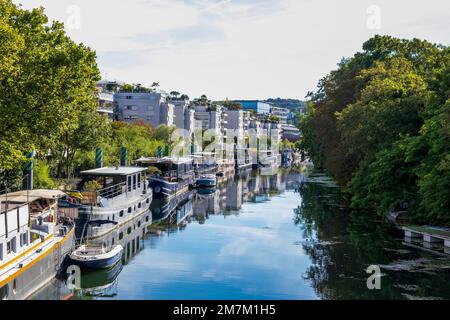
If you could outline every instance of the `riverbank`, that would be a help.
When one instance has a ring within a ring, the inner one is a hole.
[[[128,259],[108,290],[95,296],[74,292],[73,299],[449,299],[450,260],[402,245],[403,234],[399,230],[388,225],[353,215],[347,208],[338,186],[323,174],[306,174],[282,169],[278,174],[263,177],[254,171],[245,176],[231,179],[211,195],[195,195],[190,200],[174,208],[169,217],[158,224],[157,232],[148,232],[140,240],[140,247]],[[380,290],[368,290],[366,269],[371,265],[379,265],[382,273]],[[55,294],[59,289],[55,287],[49,291]]]

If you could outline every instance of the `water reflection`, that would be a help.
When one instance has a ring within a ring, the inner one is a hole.
[[[318,295],[323,299],[419,299],[450,298],[450,274],[444,270],[450,270],[450,262],[448,258],[441,258],[410,249],[402,245],[402,233],[379,221],[370,221],[367,216],[362,213],[349,215],[338,187],[324,175],[319,174],[311,176],[299,186],[299,191],[302,198],[302,202],[295,211],[295,223],[303,232],[303,236],[306,240],[301,243],[303,249],[311,259],[311,265],[304,274],[304,278],[310,282]],[[368,290],[366,284],[367,275],[366,268],[370,265],[380,265],[383,274],[381,282],[382,286],[381,290]]]
[[[275,175],[261,175],[256,172],[245,173],[240,176],[220,180],[216,190],[193,190],[168,200],[155,200],[149,213],[131,221],[116,234],[104,238],[108,244],[121,243],[125,249],[123,264],[108,272],[84,274],[82,289],[72,293],[60,283],[42,291],[37,298],[56,299],[71,297],[77,299],[378,299],[450,298],[449,258],[432,256],[402,245],[402,234],[379,221],[368,221],[365,215],[349,213],[339,188],[323,174],[306,174],[292,170],[282,170]],[[380,265],[383,274],[381,290],[368,290],[366,284],[368,265]]]

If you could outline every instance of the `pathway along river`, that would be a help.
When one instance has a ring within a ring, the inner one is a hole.
[[[199,194],[194,191],[176,203],[167,204],[162,210],[157,202],[153,205],[153,224],[142,217],[127,226],[128,237],[124,238],[126,252],[123,265],[118,265],[114,270],[84,274],[81,279],[81,289],[71,293],[61,281],[55,281],[32,298],[36,299],[61,299],[68,296],[74,299],[438,299],[450,299],[450,259],[403,246],[401,233],[380,222],[369,222],[366,217],[352,217],[344,205],[338,189],[326,176],[319,174],[304,175],[294,172],[281,172],[275,176],[262,176],[254,173],[227,181],[213,194]],[[379,265],[382,273],[380,290],[368,290],[366,269],[370,265]]]

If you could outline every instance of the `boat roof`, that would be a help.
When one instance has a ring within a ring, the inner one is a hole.
[[[62,191],[58,190],[37,189],[33,190],[24,190],[1,195],[0,200],[2,202],[6,201],[6,198],[9,202],[20,203],[26,203],[35,201],[41,199],[58,199],[66,194]]]
[[[101,176],[123,176],[135,174],[147,170],[147,168],[143,167],[124,167],[120,166],[118,167],[104,167],[90,170],[84,171],[81,172],[82,175]]]
[[[192,159],[187,157],[174,158],[170,157],[157,158],[155,157],[142,157],[135,161],[138,162],[148,164],[168,163],[178,164],[189,163],[193,160]]]

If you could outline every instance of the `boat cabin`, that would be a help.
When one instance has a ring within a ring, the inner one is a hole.
[[[57,220],[58,200],[64,193],[57,190],[26,190],[5,194],[0,196],[0,265],[10,260],[19,255],[28,249],[31,243],[39,237],[34,235],[41,233],[49,235],[54,233]],[[29,231],[36,231],[32,233]]]
[[[93,203],[97,202],[97,197],[111,199],[119,196],[125,193],[140,193],[146,191],[145,175],[146,167],[116,167],[105,167],[84,171],[81,172],[82,180],[79,185],[79,189],[84,191],[81,194],[83,199],[81,203],[86,203],[86,201]]]
[[[192,159],[188,158],[175,158],[167,157],[159,158],[152,157],[148,158],[141,158],[136,161],[139,165],[149,167],[153,167],[158,170],[150,170],[149,175],[164,179],[170,182],[175,182],[179,180],[183,180],[193,175],[194,171]]]

